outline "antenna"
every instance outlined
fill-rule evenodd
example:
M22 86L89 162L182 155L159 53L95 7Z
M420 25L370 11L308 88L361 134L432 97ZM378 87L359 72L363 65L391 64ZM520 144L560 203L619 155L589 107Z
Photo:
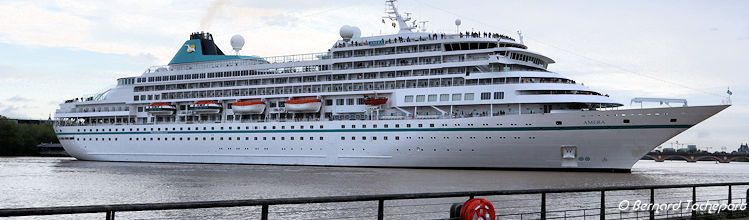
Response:
M519 42L522 44L524 44L523 40L523 36L521 31L519 29L517 32L519 38Z
M422 32L426 32L426 23L430 22L428 21L422 21L418 22L422 25L420 25L421 29Z
M415 25L408 25L406 22L411 20L410 13L406 13L406 17L402 17L398 11L396 6L395 5L396 0L385 0L388 7L387 11L385 12L389 15L382 18L386 18L397 21L398 23L399 28L400 28L398 33L405 33L412 32L412 30L416 28Z

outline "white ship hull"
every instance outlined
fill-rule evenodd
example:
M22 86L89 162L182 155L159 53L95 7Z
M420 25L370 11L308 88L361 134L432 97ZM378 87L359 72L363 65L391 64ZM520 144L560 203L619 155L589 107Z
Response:
M243 123L175 124L99 126L60 126L55 128L66 151L80 160L210 163L345 166L398 167L481 168L583 169L629 170L643 155L674 136L729 106L710 106L600 111L586 111L563 113L423 120L330 121ZM574 159L564 159L562 147L575 147Z

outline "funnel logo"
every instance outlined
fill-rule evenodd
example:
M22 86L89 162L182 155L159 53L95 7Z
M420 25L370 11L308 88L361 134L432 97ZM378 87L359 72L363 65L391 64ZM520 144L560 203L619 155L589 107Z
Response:
M191 53L195 51L195 45L190 45L186 44L183 46L187 47L186 51L189 53Z

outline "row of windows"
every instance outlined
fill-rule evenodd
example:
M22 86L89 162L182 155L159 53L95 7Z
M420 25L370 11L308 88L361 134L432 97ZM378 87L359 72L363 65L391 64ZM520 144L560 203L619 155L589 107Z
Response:
M415 102L434 102L438 101L438 94L432 94L428 95L415 95ZM467 93L463 94L459 93L453 93L452 96L452 101L462 101L460 100L470 101L474 100L474 93ZM450 94L439 94L439 101L450 101ZM485 93L481 93L481 100L487 100L491 99L491 93L487 92L483 92ZM504 99L504 92L494 92L494 99ZM406 95L403 102L414 102L414 95Z
M381 90L411 88L448 87L457 86L485 85L500 84L531 83L559 83L570 84L574 82L565 79L547 78L522 78L518 77L500 78L472 79L468 80L458 77L452 78L441 78L391 81L386 81L359 83L323 84L296 86L288 86L253 88L227 89L212 90L166 92L159 95L137 95L133 96L133 101L160 100L194 98L223 97L261 95L291 94L304 93L335 92Z
M124 129L113 129L77 129L78 132L104 132L133 131L141 131L141 128L129 128L129 130ZM287 126L245 126L245 130L257 130L262 128L262 130L275 129L286 129ZM197 131L200 130L200 127L186 127L179 127L179 129L172 127L170 131L184 131L185 130L189 131L193 130ZM303 125L297 126L291 125L293 126L288 126L289 129L314 129L314 125L305 126ZM169 128L163 128L160 127L156 128L149 128L151 129L143 128L142 131L169 131ZM424 127L424 124L408 124L404 124L406 128L410 128L414 125L420 128ZM234 127L225 127L221 126L223 127L218 127L218 130L233 130ZM379 128L378 124L371 124L370 128ZM382 128L390 128L390 124L382 124ZM353 125L347 126L350 128L357 128L357 125L351 124ZM368 128L367 124L362 124L360 128ZM395 128L401 128L400 124L393 124ZM235 130L241 130L242 126L237 126ZM448 126L448 124L441 124L442 128ZM319 129L323 129L325 127L323 125L319 125ZM435 127L435 124L428 124L429 127ZM209 127L202 127L202 130L208 130ZM210 130L216 130L216 127L210 127ZM474 126L474 124L465 124L468 126ZM346 128L346 125L341 125L341 128ZM461 126L461 124L454 124L454 126ZM481 124L485 126L489 126L489 124ZM495 124L499 126L504 124Z
M111 129L77 129L78 132L109 132L132 131L170 131L170 128L164 128L159 127L155 128L142 128L117 129L119 128ZM244 126L245 130L262 130L287 129L287 126ZM230 127L225 127L220 127L203 127L202 130L219 130L242 130L242 126ZM172 126L171 131L185 131L183 130L192 131L199 131L201 127L181 127L177 128ZM305 125L296 126L288 126L289 129L315 129L314 125L304 126ZM361 124L360 128L364 129L369 128L379 128L379 124L372 124L368 128L367 124ZM404 124L406 128L410 128L413 126L420 128L426 127L424 124ZM353 124L348 126L342 124L340 128L350 128L354 129L358 126ZM381 128L390 128L391 124L382 124ZM392 124L395 129L396 128L401 128L401 124ZM436 124L430 123L427 127L436 127ZM443 127L447 127L449 124L439 124ZM319 129L323 129L324 125L319 125ZM462 125L460 124L454 124L454 126L459 127ZM468 123L467 126L474 126L476 125ZM504 124L500 123L496 126L503 126ZM491 124L481 124L484 126L488 126ZM519 124L508 124L514 126ZM524 125L533 125L528 123L527 123Z
M152 141L154 140L159 141L164 140L162 141L167 141L170 139L167 137L162 138L157 136L156 138L152 137L148 138L145 137L141 138L137 137L135 138L129 138L130 141L144 141L148 140ZM301 137L289 137L288 140L324 140L324 137L320 137L316 138L311 136L307 137L299 136ZM174 141L180 140L179 141L187 140L188 141L192 140L197 141L201 139L198 137L190 138L192 137L172 137L171 140ZM253 140L262 140L264 141L269 140L273 140L273 141L277 139L277 137L270 137L270 139L267 137L253 137ZM240 141L243 139L240 137L226 137L226 140L235 140ZM202 137L203 141L211 140L211 141L215 140L215 137ZM99 141L100 138L88 138L88 141ZM112 138L101 138L101 141L112 141ZM76 140L82 141L86 141L86 138L77 138ZM287 137L279 137L280 140L287 140ZM244 137L244 140L249 141L251 137ZM218 140L225 140L224 136L219 138ZM117 138L114 138L114 142L118 140Z
M329 69L329 65L314 65L310 66L303 66L279 68L275 68L256 70L249 70L235 71L223 72L203 73L187 74L163 76L144 77L140 77L136 79L130 78L127 79L130 85L134 82L140 83L165 81L186 80L196 79L215 78L226 77L249 76L257 75L276 74L283 73L304 72L323 71Z
M253 140L261 140L265 141L269 140L273 141L277 140L324 140L324 137L320 137L316 138L311 136L307 137L302 136L296 137L274 137L252 137ZM129 138L130 141L148 141L146 140L155 141L167 141L171 138L165 137L163 139L160 137L141 138L138 137L134 138ZM192 141L190 140L199 141L200 137L172 137L172 141L182 140ZM119 141L118 138L88 138L88 141ZM79 141L87 141L87 138L62 137L61 140L71 140L75 139ZM202 137L203 142L209 140L213 141L216 140L215 137ZM227 140L234 140L241 141L242 137L226 137ZM368 136L361 136L359 140L367 141L368 140ZM378 136L371 136L369 140L375 141L378 140ZM357 140L357 136L350 136L349 140ZM389 140L389 136L382 136L382 140ZM347 140L347 137L341 135L340 140ZM394 136L394 140L400 140L400 136ZM225 141L225 137L219 137L218 140ZM249 141L251 137L244 137L244 140ZM493 138L487 135L484 139L491 139ZM425 137L417 137L417 139L423 140ZM507 137L498 137L498 139L507 139ZM451 138L446 136L442 139L449 139ZM437 137L428 137L431 139L437 139ZM527 137L530 139L536 139L536 137ZM406 137L410 141L413 137ZM476 139L476 137L469 137L469 139ZM520 137L513 137L513 139L520 139ZM456 139L461 139L464 137L456 137Z
M116 129L78 129L77 132L99 132L99 131L103 132L110 131L108 132L126 131L126 128L120 129L114 128ZM261 128L266 131L269 127L272 129L278 129L276 128L285 129L288 127L287 126L245 126L245 130L251 130L249 129L257 130ZM313 125L306 126L300 125L297 129L314 129ZM172 127L170 131L177 131L177 130L181 131L185 130L185 127L179 127L179 129ZM141 131L141 128L130 128L127 131ZM163 128L159 127L154 130L154 128L150 128L150 131L158 131L162 131ZM187 131L193 130L192 127L186 127ZM295 129L298 127L293 125L288 128ZM200 130L200 127L194 127L195 132L196 131ZM225 130L225 127L221 126L218 130ZM229 126L226 130L233 130L233 127ZM241 130L241 126L236 126L236 130ZM324 127L323 125L319 125L319 129L323 129ZM202 127L202 130L208 130L208 127ZM210 127L210 130L216 130L216 127ZM147 128L143 128L142 131L149 131ZM164 128L163 131L169 131L169 128Z

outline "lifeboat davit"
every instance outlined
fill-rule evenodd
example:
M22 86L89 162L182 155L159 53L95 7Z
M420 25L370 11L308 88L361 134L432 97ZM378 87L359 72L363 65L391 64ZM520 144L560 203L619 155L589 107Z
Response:
M382 97L376 98L372 98L367 95L364 95L364 104L369 105L379 105L387 103L388 99L389 98Z
M264 102L260 101L240 101L232 103L232 108L233 112L237 113L250 114L261 114L264 112L266 105Z
M216 114L220 112L222 108L222 106L218 104L214 101L198 101L188 106L189 110L193 111L194 113L203 114Z
M171 115L175 113L177 108L169 103L154 103L147 106L146 105L145 111L148 113L152 115Z
M288 112L296 113L311 112L319 112L319 111L321 107L321 100L319 99L313 98L295 99L293 98L285 102L286 110Z

